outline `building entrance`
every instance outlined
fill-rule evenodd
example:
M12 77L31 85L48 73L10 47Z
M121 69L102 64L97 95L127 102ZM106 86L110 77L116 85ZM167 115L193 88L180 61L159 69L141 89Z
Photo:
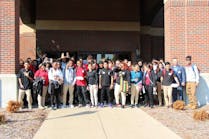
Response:
M164 13L163 0L154 0L156 1L148 0L107 0L103 1L93 0L89 1L83 0L62 0L62 2L58 2L55 0L20 0L20 15L23 23L21 26L32 28L31 30L20 27L20 46L20 58L24 59L32 55L33 59L37 56L35 52L39 49L42 53L46 53L50 55L56 55L66 51L73 52L88 52L92 53L96 51L97 53L102 55L104 51L108 53L105 55L125 52L130 53L131 60L134 61L139 57L145 61L150 61L154 58L164 58ZM33 55L29 53L33 51ZM138 56L136 52L140 52Z
M77 53L77 58L79 58L86 59L88 55L92 55L95 60L96 58L97 63L101 61L101 60L105 58L105 59L112 60L122 60L126 59L131 60L131 53L129 52L113 53L109 52L110 53L106 52L81 52Z

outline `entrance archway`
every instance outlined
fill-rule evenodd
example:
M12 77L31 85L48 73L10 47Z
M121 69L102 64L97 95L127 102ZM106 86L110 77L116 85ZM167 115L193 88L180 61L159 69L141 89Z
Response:
M100 53L106 51L109 53L130 53L130 57L127 58L134 61L140 58L149 61L153 58L164 58L164 25L163 0L157 0L153 2L149 0L134 0L130 1L126 0L117 0L113 1L109 0L103 1L98 1L94 0L88 1L83 0L79 1L71 0L63 0L62 2L58 2L55 0L30 0L32 1L21 0L21 15L23 24L33 28L35 31L35 35L36 42L35 47L33 46L30 48L43 53L48 53L54 56L58 55L62 52L66 51L75 52L96 52ZM27 53L23 48L21 56L27 57ZM27 41L24 40L24 43L20 43L22 48Z

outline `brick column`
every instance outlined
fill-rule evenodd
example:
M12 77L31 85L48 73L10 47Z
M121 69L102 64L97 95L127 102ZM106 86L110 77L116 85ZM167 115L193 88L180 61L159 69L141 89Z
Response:
M190 55L193 57L193 62L197 64L201 71L201 73L209 73L209 61L208 63L209 55L209 0L166 0L165 3L165 57L166 61L170 61L174 57L178 57L181 64L185 64L185 56Z
M209 46L209 0L165 0L164 4L165 8L165 57L166 61L170 61L174 57L179 58L181 64L185 64L185 56L190 55L193 57L193 62L199 67L201 74L200 83L197 89L198 104L201 105L209 104Z
M17 84L16 73L18 69L19 57L19 0L0 0L0 96L1 94L0 101L0 107L5 107L7 101L12 99L16 99L17 93Z

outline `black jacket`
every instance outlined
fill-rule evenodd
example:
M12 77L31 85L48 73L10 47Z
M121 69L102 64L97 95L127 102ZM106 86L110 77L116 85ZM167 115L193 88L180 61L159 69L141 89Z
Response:
M94 70L91 72L88 71L87 74L87 83L91 85L97 85L98 83L98 77L97 72L98 71Z
M114 82L118 84L120 84L120 80L119 73L121 70L117 67L116 66L113 70Z
M113 73L112 70L106 69L104 68L100 70L100 74L99 74L101 78L101 86L103 87L107 87L111 85L111 78L113 77Z
M27 70L27 72L24 68L22 69L21 69L17 75L17 77L19 80L20 78L24 88L20 88L20 84L19 87L19 89L27 90L28 89L32 89L32 83L33 83L29 78L24 75L24 73L28 73L31 78L33 78L34 75L32 71L31 70ZM19 85L19 82L18 83Z
M33 83L33 92L34 94L38 94L42 96L42 91L44 82L43 79L39 78L36 78Z
M130 72L127 70L121 70L119 73L119 77L121 78L122 76L124 81L128 81L129 86L130 84Z

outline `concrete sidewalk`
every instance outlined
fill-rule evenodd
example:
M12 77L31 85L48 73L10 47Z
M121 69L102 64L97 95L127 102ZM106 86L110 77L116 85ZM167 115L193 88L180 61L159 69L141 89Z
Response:
M99 109L93 108L77 108L71 109L63 109L50 112L47 119L43 123L43 124L33 139L154 139L177 139L181 138L159 122L144 112L140 109L136 109L126 108L127 109L113 108L114 109L108 108Z

